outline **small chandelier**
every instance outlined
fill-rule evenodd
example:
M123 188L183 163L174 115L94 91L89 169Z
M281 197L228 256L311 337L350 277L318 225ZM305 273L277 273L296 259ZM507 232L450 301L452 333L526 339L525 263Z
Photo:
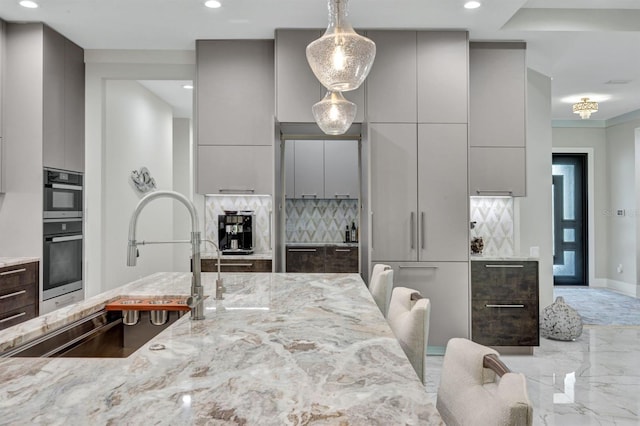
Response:
M329 24L323 36L309 44L306 49L307 60L313 72L319 81L330 91L349 91L357 89L365 80L373 63L376 52L376 47L373 41L356 33L347 19L347 6L348 0L328 0L329 16Z
M314 118L319 127L325 134L334 135L340 135L345 133L349 128L355 118L357 108L356 104L344 98L341 92L328 91L322 100L313 105L312 110Z
M573 104L573 113L580 115L581 119L586 119L590 118L591 114L598 111L598 103L594 101L589 101L589 97L584 97L586 98L581 98L580 102Z

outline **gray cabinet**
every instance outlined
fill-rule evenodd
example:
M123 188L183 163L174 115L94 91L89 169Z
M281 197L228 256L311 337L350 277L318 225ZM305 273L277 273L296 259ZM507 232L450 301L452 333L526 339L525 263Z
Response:
M296 198L305 198L320 199L325 198L324 193L324 144L322 140L295 140L295 152L294 156L295 160L294 169L295 180L294 185L295 189L294 193Z
M85 82L84 53L82 49L63 36L47 26L43 26L42 50L43 88L43 166L59 169L78 171L84 171L84 95Z
M468 262L388 262L394 271L394 287L402 286L418 290L422 295L430 300L431 308L428 344L430 353L442 353L449 339L455 337L469 338L469 293Z
M275 35L276 101L276 116L279 122L315 122L311 109L313 105L322 99L326 93L326 90L317 79L308 64L306 57L306 46L313 41L321 37L325 30L313 29L277 29ZM357 112L354 122L363 122L365 114L364 85L354 91L344 92L343 95L349 100L357 104Z
M285 174L285 198L295 198L295 140L284 140L285 148L284 172Z
M417 84L416 31L389 31L377 30L367 32L367 36L376 43L376 58L367 79L367 116L369 122L406 123L415 123L417 119Z
M273 166L273 148L269 146L215 146L199 146L197 160L197 193L204 194L272 194L274 177Z
M358 141L354 140L324 140L324 188L325 198L344 198L359 199L359 152Z
M525 148L517 147L510 148L504 147L472 147L469 149L470 177L469 196L526 196L526 167Z
M274 75L273 40L198 40L196 46L196 85L197 145L273 145L274 90Z
M467 123L468 73L468 33L463 31L418 31L417 36L417 103L418 123Z
M5 22L0 19L0 193L4 193L3 178L3 146L2 131L3 133L2 116L3 118L2 109L4 96L3 95L4 72L5 60Z

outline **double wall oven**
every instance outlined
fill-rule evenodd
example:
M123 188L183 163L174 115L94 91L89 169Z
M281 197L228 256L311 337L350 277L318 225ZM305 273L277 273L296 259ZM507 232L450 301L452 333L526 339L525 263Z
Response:
M84 294L83 289L83 177L81 173L49 169L44 169L44 181L43 242L43 259L42 302L41 311L47 312L82 299Z

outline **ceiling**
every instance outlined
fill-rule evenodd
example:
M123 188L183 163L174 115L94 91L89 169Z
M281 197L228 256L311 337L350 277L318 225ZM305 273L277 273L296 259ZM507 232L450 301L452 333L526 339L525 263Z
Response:
M556 120L580 120L571 110L571 104L586 96L600 102L600 110L592 116L592 121L606 120L640 109L640 0L481 0L483 6L474 10L463 9L464 0L350 0L349 5L349 19L355 28L432 29L468 29L472 40L523 40L527 42L527 61L529 67L552 78L552 118ZM0 18L9 21L42 21L86 49L135 49L194 50L196 39L273 38L274 28L323 28L327 22L327 0L220 0L223 5L220 9L207 9L200 0L39 0L41 7L29 10L18 5L18 0L3 0L0 4Z

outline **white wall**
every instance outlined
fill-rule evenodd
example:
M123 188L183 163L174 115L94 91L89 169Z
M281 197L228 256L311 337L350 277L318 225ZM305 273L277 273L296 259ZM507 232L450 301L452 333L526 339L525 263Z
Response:
M551 78L529 69L527 73L527 129L526 133L527 143L526 163L527 185L527 196L522 198L515 198L515 206L516 211L514 229L516 244L521 254L528 255L531 247L539 247L540 256L539 260L540 310L553 302L553 271L552 248L552 208L551 201L552 167L551 100Z
M86 97L85 110L86 145L85 200L86 211L85 220L85 279L86 287L85 294L90 297L110 288L103 281L104 257L102 240L105 235L103 227L103 201L104 195L102 189L107 179L104 157L106 151L104 113L106 81L111 80L193 80L195 76L195 51L101 51L85 50L85 64ZM201 196L201 210L204 203Z
M104 289L114 288L154 272L170 270L173 260L173 245L139 246L140 256L137 267L126 267L126 251L130 216L143 194L133 187L130 178L131 172L143 166L148 168L159 190L171 190L173 186L172 143L173 114L171 107L137 82L129 80L108 80L105 84L105 147L103 161L104 173L102 223L103 277ZM173 239L173 212L171 200L157 200L145 207L138 221L136 240L155 240L165 241Z
M191 120L188 118L173 118L173 190L182 193L188 197L193 191L191 175L192 165L191 159L192 141ZM187 210L180 203L174 203L173 214L173 239L180 240L189 239L191 230L190 218ZM190 264L191 246L186 244L174 245L173 271L190 271Z

